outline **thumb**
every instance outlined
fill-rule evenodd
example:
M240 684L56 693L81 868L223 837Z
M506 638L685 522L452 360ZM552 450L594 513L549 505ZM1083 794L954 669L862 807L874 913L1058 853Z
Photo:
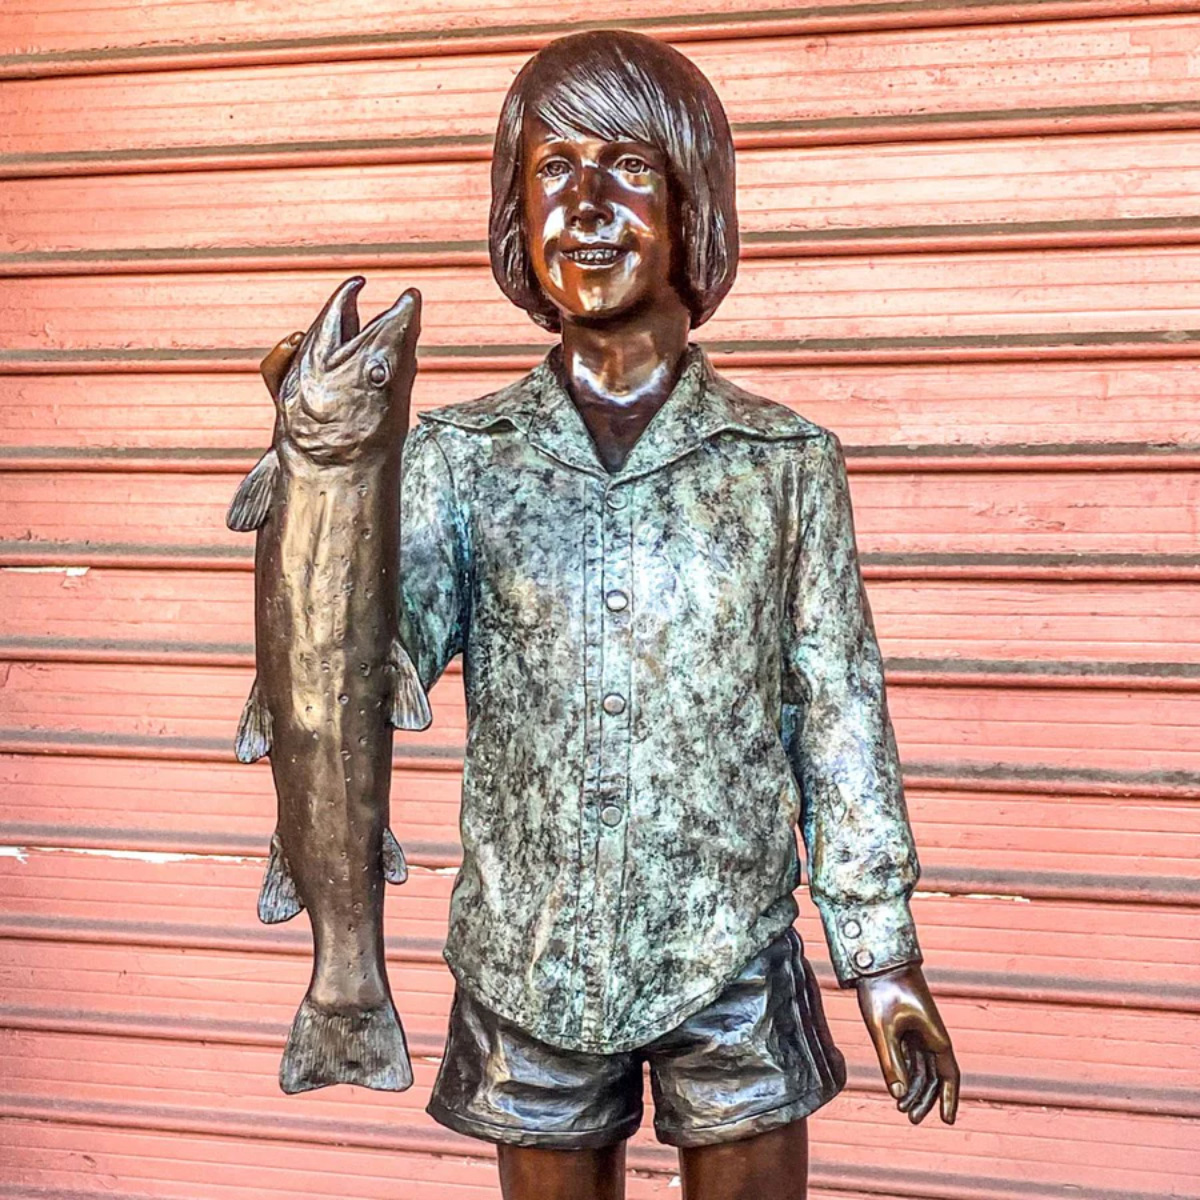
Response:
M871 1030L874 1044L884 1080L892 1097L898 1099L904 1096L908 1089L910 1081L909 1074L899 1039L892 1028L886 1027Z

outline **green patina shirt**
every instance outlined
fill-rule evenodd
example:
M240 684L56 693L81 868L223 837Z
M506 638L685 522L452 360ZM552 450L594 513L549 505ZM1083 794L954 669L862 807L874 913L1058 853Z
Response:
M650 1041L711 1001L754 954L795 920L798 824L807 848L811 893L821 913L837 977L843 983L920 958L908 900L918 875L878 650L857 559L844 460L836 437L780 405L750 395L714 373L702 350L692 346L677 384L616 474L608 475L558 374L558 349L522 380L490 396L423 414L406 447L402 488L401 632L427 687L462 652L468 721L461 819L463 862L453 891L446 957L460 984L486 1005L550 1045L615 1053Z

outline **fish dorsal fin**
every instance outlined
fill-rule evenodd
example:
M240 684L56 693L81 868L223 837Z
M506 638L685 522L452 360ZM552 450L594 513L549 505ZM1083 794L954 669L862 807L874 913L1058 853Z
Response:
M227 512L226 522L229 529L239 532L255 531L264 524L268 515L280 466L277 452L272 447L258 462L240 484Z
M406 860L402 849L391 830L385 827L382 842L382 862L384 879L389 883L396 884L403 884L409 875Z
M235 742L235 753L240 762L251 763L267 755L271 751L273 733L271 715L262 699L258 683L256 678L240 719Z
M390 723L397 729L415 731L423 730L432 723L432 715L427 696L411 659L400 641L393 638L390 660L394 673L394 679Z
M287 921L298 914L304 907L299 898L295 883L288 869L280 839L277 833L272 836L268 863L258 899L258 917L262 923L271 924Z

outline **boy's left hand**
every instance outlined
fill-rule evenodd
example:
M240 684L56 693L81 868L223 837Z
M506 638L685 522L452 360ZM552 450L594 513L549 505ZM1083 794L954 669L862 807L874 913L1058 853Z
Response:
M899 1108L914 1125L924 1119L940 1095L940 1116L945 1124L954 1124L958 1104L960 1073L951 1042L919 965L911 964L859 979L856 985L860 1009L877 1053L884 1078Z

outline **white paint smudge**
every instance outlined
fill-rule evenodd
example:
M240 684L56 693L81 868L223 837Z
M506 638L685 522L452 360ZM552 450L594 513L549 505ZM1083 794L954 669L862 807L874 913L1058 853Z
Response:
M86 566L29 566L25 567L7 566L0 569L6 572L36 574L62 574L72 578L84 576L92 569Z

